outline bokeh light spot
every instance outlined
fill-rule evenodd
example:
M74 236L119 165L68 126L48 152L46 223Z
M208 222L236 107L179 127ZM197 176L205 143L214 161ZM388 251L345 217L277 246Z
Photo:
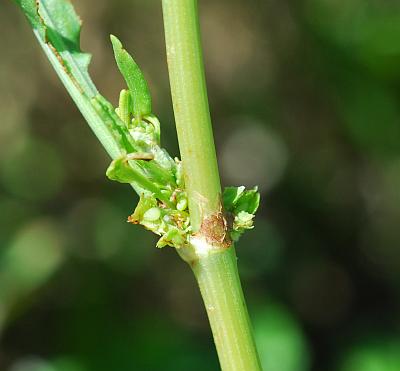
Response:
M273 131L250 119L244 118L240 120L240 126L232 131L228 136L222 147L220 157L223 175L230 184L252 187L257 184L262 192L267 191L274 187L282 178L288 159L288 154L286 146L280 137Z
M270 303L264 308L260 308L254 313L253 320L255 332L255 338L259 352L262 369L270 371L305 371L309 370L310 356L307 342L297 321L283 306Z

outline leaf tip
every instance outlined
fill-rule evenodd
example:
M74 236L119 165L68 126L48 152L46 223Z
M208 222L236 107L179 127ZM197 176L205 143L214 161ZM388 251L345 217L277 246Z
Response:
M122 45L121 41L115 36L116 35L110 34L110 39L112 46L114 50L114 54L115 54L117 50L121 50L122 49Z

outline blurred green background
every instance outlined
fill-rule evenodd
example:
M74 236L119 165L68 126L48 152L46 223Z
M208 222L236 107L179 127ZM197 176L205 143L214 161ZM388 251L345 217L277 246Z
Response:
M256 221L257 227L238 242L239 265L262 361L265 371L400 371L400 225L400 1L394 0L200 0L208 87L223 185L260 185L262 205ZM163 370L218 370L218 364L201 299L190 271L172 249L156 250L152 234L124 222L138 201L130 188L107 180L104 174L109 161L42 54L24 17L10 0L0 2L0 328L0 370L20 371ZM123 84L112 57L109 33L118 35L143 69L151 87L155 109L163 124L163 145L178 156L168 82L160 1L138 0L74 0L75 6L84 21L82 40L84 50L93 53L91 72L100 91L114 103Z

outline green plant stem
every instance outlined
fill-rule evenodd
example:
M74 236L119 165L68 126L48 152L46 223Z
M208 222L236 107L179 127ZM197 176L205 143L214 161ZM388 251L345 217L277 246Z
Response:
M46 55L61 81L86 120L94 133L112 159L121 156L122 152L119 145L115 140L103 120L90 103L90 98L85 96L72 80L70 75L62 68L60 68L60 61L56 56L48 43L43 43L37 31L33 31ZM85 87L90 96L91 97L97 94L97 90L91 81Z
M181 252L181 256L190 263L200 288L211 326L222 370L227 371L256 371L261 370L237 268L235 251L233 245L228 247L222 243L211 242L201 226L205 219L221 212L221 190L208 102L201 45L197 1L193 0L162 0L163 8L167 55L172 96L179 143L183 164L185 184L188 195L191 224L195 232L201 231L192 238L193 254L185 256L186 252Z
M202 219L219 211L221 190L209 109L199 29L197 0L162 0L163 8L167 55L172 96L181 156L183 162L185 183L188 196L192 228L196 231L200 228Z
M252 333L251 326L241 286L237 267L235 249L232 247L223 251L209 254L205 257L201 258L193 264L192 268L198 282L211 326L222 370L237 371L256 371L261 369Z

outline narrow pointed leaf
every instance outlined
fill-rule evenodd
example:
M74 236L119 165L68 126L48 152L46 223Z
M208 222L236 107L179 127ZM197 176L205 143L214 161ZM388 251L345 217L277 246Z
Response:
M134 184L143 189L147 190L147 192L153 193L159 200L163 201L166 205L172 205L167 195L162 193L161 188L155 183L149 180L148 177L144 176L139 166L134 166L131 162L130 164L124 156L113 161L107 170L106 174L109 179L122 183Z
M127 51L123 48L122 44L117 37L111 35L110 38L113 46L115 57L118 67L124 78L131 93L133 110L133 114L137 119L152 114L152 106L150 92L146 81L139 67Z

